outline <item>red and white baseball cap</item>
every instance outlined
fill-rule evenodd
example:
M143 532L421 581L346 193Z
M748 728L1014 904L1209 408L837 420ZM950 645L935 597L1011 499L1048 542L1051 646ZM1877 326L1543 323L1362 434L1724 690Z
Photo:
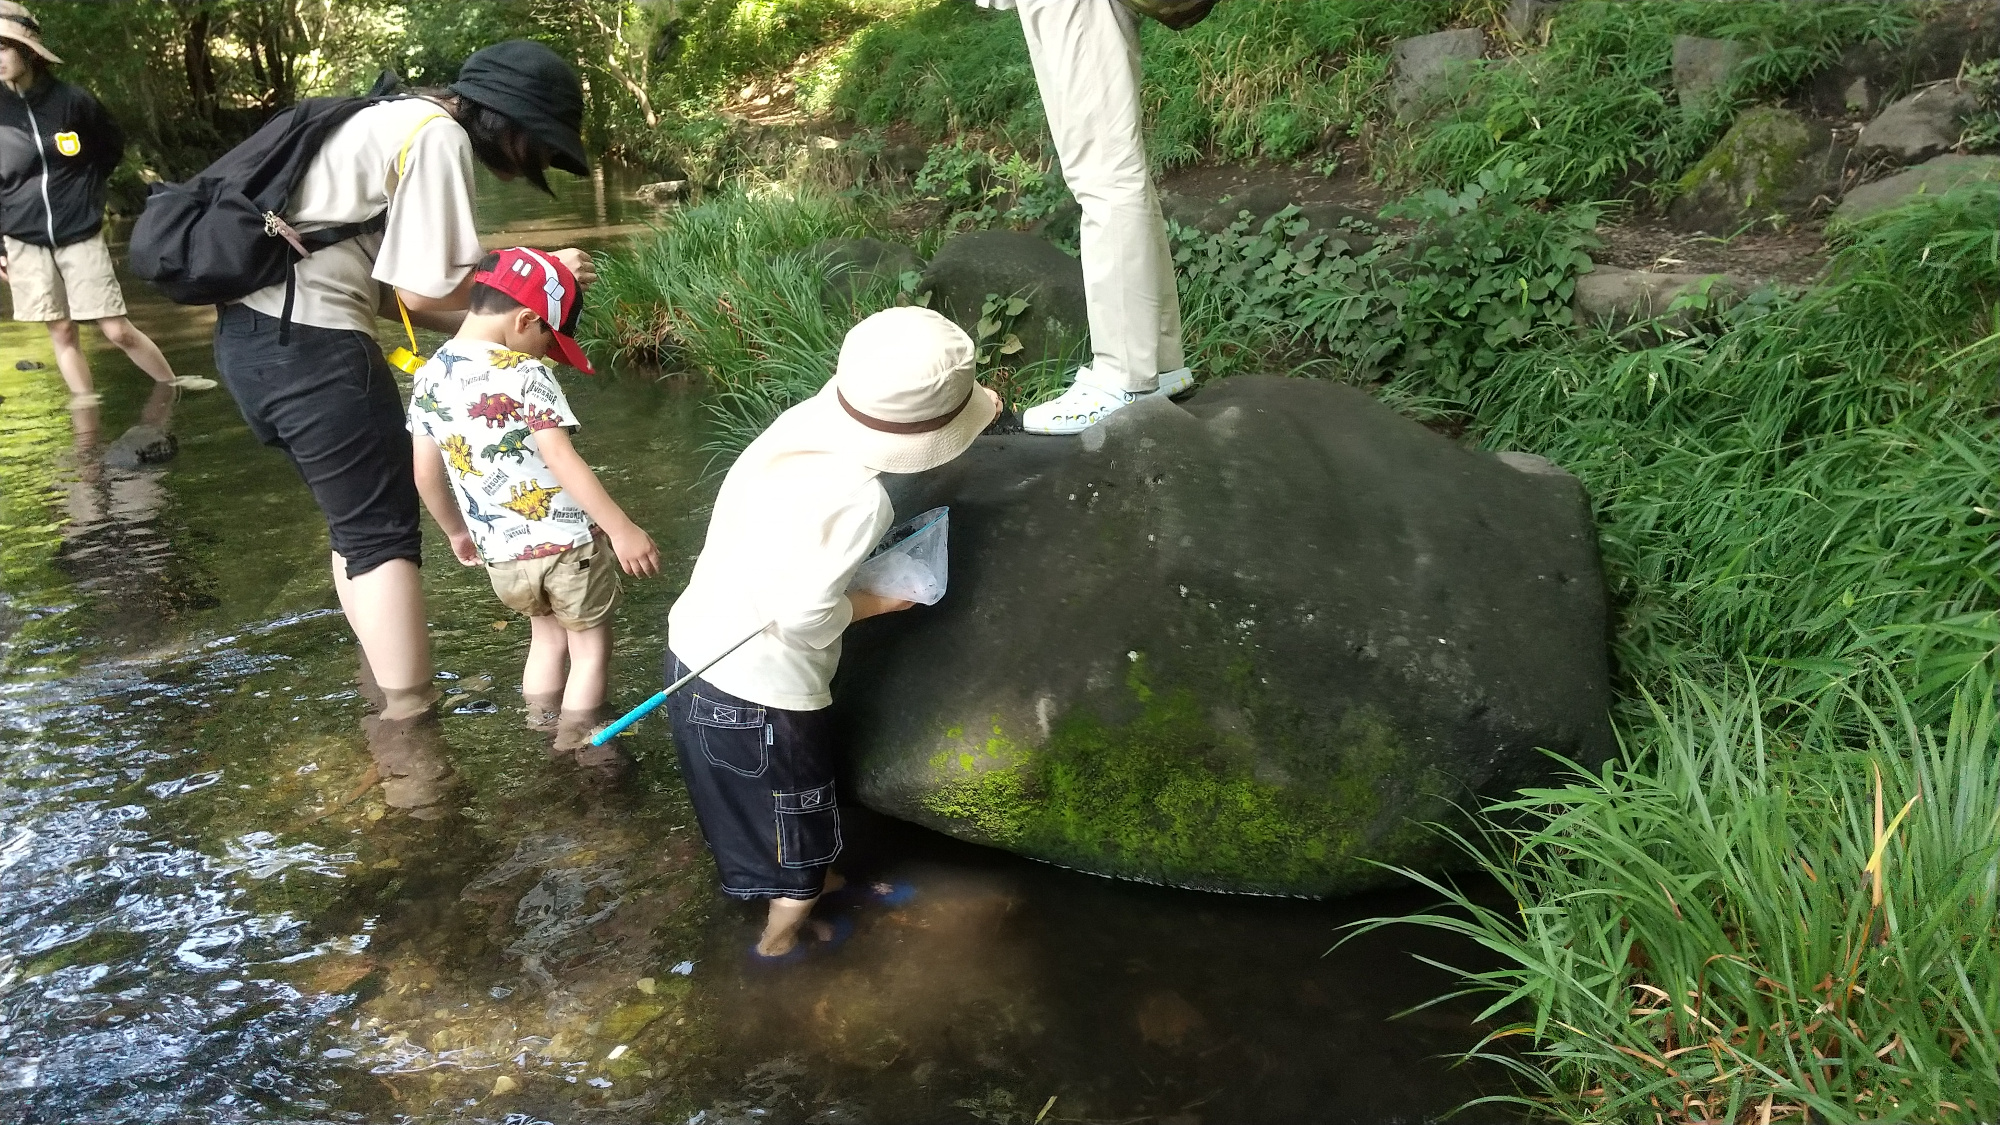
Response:
M539 315L555 331L551 354L555 359L586 374L596 373L572 335L581 305L581 291L571 271L549 254L523 247L498 250L498 260L492 269L475 273L473 280L505 294Z

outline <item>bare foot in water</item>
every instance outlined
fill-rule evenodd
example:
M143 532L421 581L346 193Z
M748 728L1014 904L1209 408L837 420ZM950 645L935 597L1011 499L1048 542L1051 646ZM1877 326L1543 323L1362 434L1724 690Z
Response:
M757 955L767 958L785 957L797 948L800 933L809 927L814 940L823 943L833 940L836 930L829 922L808 917L818 900L816 896L812 899L774 898L770 901L765 930L755 948ZM836 890L845 885L845 879L829 869L822 892Z

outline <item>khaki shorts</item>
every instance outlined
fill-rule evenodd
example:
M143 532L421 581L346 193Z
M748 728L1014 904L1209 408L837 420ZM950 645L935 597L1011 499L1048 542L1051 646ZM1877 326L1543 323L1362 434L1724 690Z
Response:
M589 543L543 558L487 564L488 577L499 600L509 608L530 617L554 616L565 629L576 633L607 623L622 598L622 584L618 562L607 538L599 537Z
M45 322L59 320L91 321L127 315L127 309L102 231L90 238L54 249L25 243L8 236L4 240L15 321Z

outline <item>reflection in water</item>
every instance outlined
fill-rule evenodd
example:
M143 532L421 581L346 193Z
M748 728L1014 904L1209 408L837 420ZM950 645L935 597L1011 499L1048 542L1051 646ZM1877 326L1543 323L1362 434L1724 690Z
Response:
M919 1122L1063 1122L1414 1121L1473 1095L1475 1078L1434 1058L1469 1041L1464 1007L1384 1022L1444 986L1396 941L1446 959L1470 955L1431 936L1380 934L1323 958L1342 920L1424 904L1406 895L1341 906L1197 896L1094 880L959 844L853 810L848 867L860 885L891 878L918 891L895 907L850 895L854 937L834 954L786 971L756 972L744 959L758 921L718 893L660 723L633 732L640 770L624 791L603 792L546 754L513 689L528 631L496 610L482 574L460 570L433 535L425 575L443 697L441 725L422 737L366 737L354 645L332 606L323 525L288 464L256 443L224 394L148 400L139 380L106 377L102 410L71 414L54 373L12 370L47 343L0 324L0 914L0 1120L198 1122ZM629 372L571 385L586 454L683 579L705 530L704 435L693 389ZM614 171L598 180L558 180L558 204L488 182L483 226L497 242L561 243L636 227L635 177ZM650 693L675 578L628 587L612 701L630 705ZM207 312L164 306L133 286L133 316L187 374L210 374ZM136 425L177 433L180 452L166 463L106 459Z

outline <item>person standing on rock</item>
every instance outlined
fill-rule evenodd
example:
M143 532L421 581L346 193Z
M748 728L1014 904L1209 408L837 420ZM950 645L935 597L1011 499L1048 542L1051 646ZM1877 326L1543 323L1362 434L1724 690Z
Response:
M468 306L476 264L484 257L474 216L474 161L506 180L521 176L547 191L544 168L590 174L580 131L583 103L580 79L562 58L540 43L509 40L469 56L452 87L370 104L330 131L287 202L284 220L303 233L383 217L384 228L317 250L294 266L295 293L278 283L219 309L215 332L216 366L254 435L290 458L327 520L337 596L364 657L363 685L380 713L371 724L371 751L390 744L381 735L435 726L435 691L420 579L421 539L412 443L395 374L373 335L377 315L400 322L404 312L429 327L456 332ZM434 771L417 740L409 754L395 745L376 754L379 771L411 803L435 794L440 779L400 773L407 757ZM584 288L596 279L589 255L574 248L550 252Z
M1080 240L1092 358L1061 397L1024 410L1022 424L1027 433L1054 435L1076 434L1141 398L1176 396L1193 388L1194 378L1184 359L1176 283L1164 221L1144 147L1138 16L1121 0L980 0L982 7L1017 9L1063 176L1082 209ZM1198 20L1215 0L1150 0L1180 27Z
M49 67L62 62L39 39L39 24L22 4L0 0L0 81L8 90L0 96L0 235L4 235L0 277L11 289L14 320L46 323L59 370L78 410L97 404L91 368L81 346L78 321L90 321L156 383L192 390L213 389L215 381L194 376L178 377L157 345L131 322L102 231L106 183L122 157L125 137L101 104L89 91L54 78Z

